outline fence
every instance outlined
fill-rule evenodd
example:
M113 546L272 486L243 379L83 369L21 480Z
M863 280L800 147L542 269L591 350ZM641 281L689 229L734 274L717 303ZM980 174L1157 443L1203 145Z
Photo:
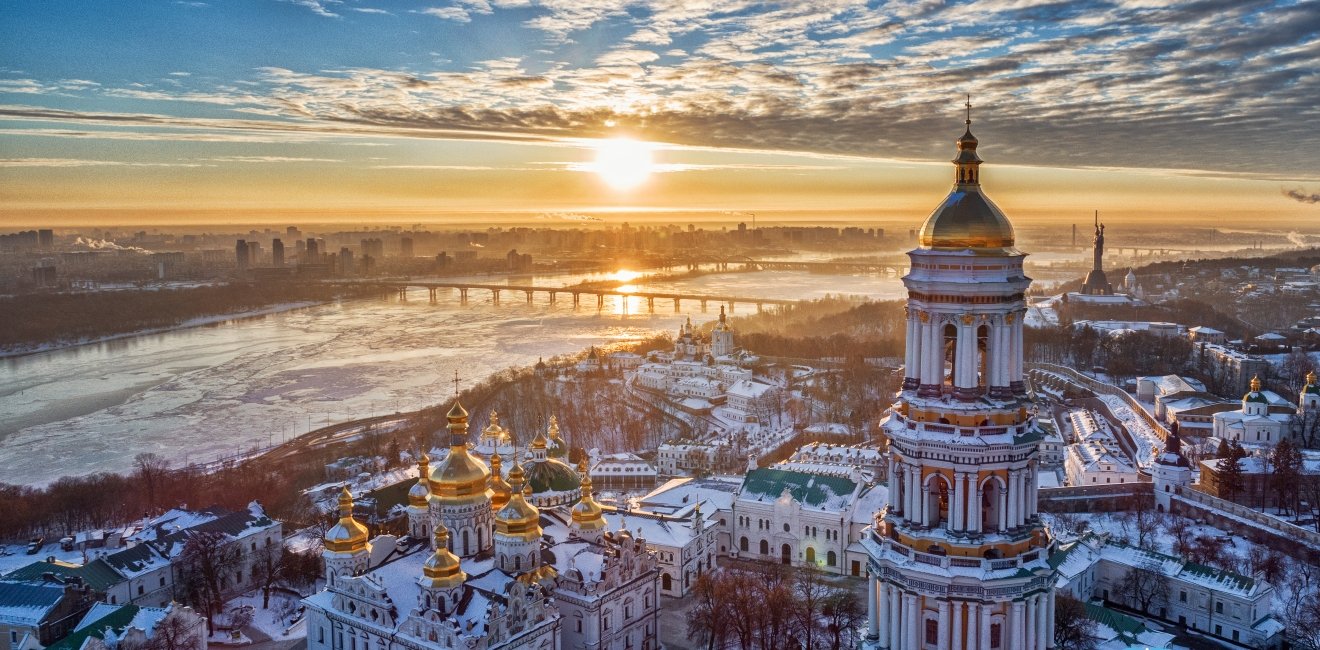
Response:
M1105 512L1129 510L1144 506L1149 509L1153 504L1153 483L1147 482L1135 483L1045 488L1040 488L1038 492L1038 501L1041 512Z
M1053 373L1061 376L1096 393L1114 396L1124 400L1136 415L1141 418L1163 439L1167 439L1168 430L1156 419L1134 398L1125 391L1118 387L1095 379L1082 374L1071 368L1042 362L1033 362L1026 364L1028 370L1037 370Z

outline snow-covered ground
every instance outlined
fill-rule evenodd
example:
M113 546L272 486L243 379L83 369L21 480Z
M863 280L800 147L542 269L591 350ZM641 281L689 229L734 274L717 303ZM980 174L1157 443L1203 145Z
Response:
M274 640L286 640L306 637L306 627L298 613L301 603L297 597L281 592L272 592L269 609L263 609L260 591L239 597L230 601L227 606L231 609L243 606L250 606L253 610L251 626Z
M1097 397L1107 405L1111 413L1123 424L1130 434L1136 446L1137 458L1133 459L1141 468L1149 468L1153 461L1156 453L1161 449L1164 443L1158 433L1122 399L1113 395L1097 395Z

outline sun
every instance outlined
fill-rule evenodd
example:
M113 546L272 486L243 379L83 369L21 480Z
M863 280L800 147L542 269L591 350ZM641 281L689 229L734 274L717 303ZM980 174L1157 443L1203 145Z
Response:
M601 141L596 146L596 156L594 170L605 183L616 190L628 190L638 186L647 180L654 169L651 144L627 138L620 137Z

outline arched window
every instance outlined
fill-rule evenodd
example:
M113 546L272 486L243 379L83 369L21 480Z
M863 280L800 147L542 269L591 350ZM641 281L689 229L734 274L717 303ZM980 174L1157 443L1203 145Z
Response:
M769 555L769 546L767 540L760 540L760 555Z
M792 550L789 544L783 544L781 547L781 563L785 565L791 564L792 558Z
M748 545L748 538L744 536L740 538L739 547L742 552L746 552L749 550Z
M827 565L832 567L837 565L837 554L833 551L829 551L827 554Z
M521 556L515 556L514 561L514 570L521 570Z
M813 547L808 546L805 552L806 562L809 564L815 564L815 551Z
M462 532L462 555L469 555L469 532L466 528Z
M668 591L672 589L672 579L669 573L662 573L662 590Z

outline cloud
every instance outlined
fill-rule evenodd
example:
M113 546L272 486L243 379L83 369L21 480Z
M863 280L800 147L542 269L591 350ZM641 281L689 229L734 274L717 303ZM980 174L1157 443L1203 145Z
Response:
M467 23L472 21L468 11L461 7L453 6L449 7L439 7L425 8L414 12L417 13L432 16L440 19L463 23Z
M393 15L391 12L377 8L349 7L348 10L360 13L382 15Z
M0 160L0 167L66 167L112 166L135 167L200 167L204 165L185 163L155 163L84 159L58 158L6 158Z
M283 1L306 8L316 14L324 17L337 18L340 16L326 8L326 3L338 4L338 0L283 0Z
M304 157L272 156L223 156L219 157L206 158L205 160L213 162L232 163L286 163L295 162L340 163L345 161L341 159L318 158Z
M1303 203L1312 204L1320 203L1320 193L1306 193L1300 189L1282 191L1284 195L1292 199Z

